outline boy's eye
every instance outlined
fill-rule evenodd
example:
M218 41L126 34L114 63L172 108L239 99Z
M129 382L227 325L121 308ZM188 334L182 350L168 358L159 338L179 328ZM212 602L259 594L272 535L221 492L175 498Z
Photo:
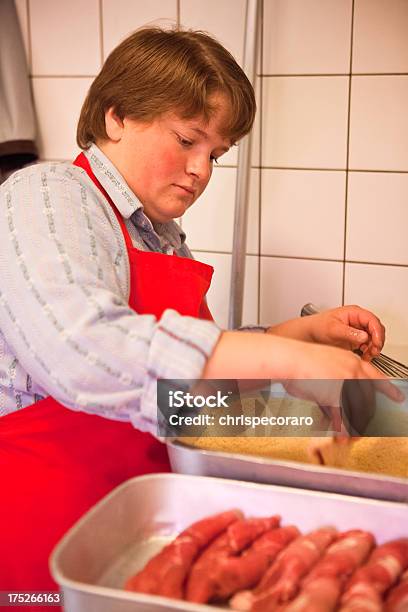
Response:
M178 140L180 144L184 147L189 147L193 145L192 141L186 139L179 135L177 135Z
M217 158L214 156L210 156L210 161L216 164L218 164L218 158Z

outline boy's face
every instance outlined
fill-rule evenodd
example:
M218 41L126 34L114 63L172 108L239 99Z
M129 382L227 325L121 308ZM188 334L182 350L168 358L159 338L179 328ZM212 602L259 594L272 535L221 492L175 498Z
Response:
M127 118L122 121L116 117L111 108L106 114L106 129L110 139L98 144L107 156L112 161L143 205L145 213L152 222L164 223L181 216L203 192L211 176L214 161L229 149L231 142L221 136L223 127L227 122L229 107L225 98L219 95L216 99L217 110L207 124L203 118L185 120L174 114L166 114L149 123L144 123Z

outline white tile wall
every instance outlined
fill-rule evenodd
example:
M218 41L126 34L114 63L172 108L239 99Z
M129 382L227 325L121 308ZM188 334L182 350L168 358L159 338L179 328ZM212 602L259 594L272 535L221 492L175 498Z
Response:
M182 26L206 31L216 37L233 55L240 64L243 58L244 34L246 7L246 0L206 0L205 4L200 0L180 0L180 23Z
M96 75L101 66L99 28L99 0L71 0L67 3L53 0L30 0L30 19L32 54L32 75L68 75L72 76L85 75Z
M42 159L52 160L65 159L71 159L77 155L76 134L76 127L83 101L92 81L90 78L33 78L32 82L35 105L40 136L39 141L40 154ZM70 112L66 113L69 107Z
M213 175L206 190L183 217L183 229L187 235L190 248L209 251L217 251L232 252L232 250L236 176L237 170L233 168L214 168ZM252 169L251 173L248 218L248 230L247 251L251 253L258 253L259 201L259 169Z
M157 25L161 27L173 27L177 22L177 0L150 0L147 2L143 0L102 0L103 16L103 26L104 58L129 34L138 28L145 25Z
M261 257L260 276L260 323L264 325L275 324L284 320L299 316L302 306L312 301L319 309L334 307L341 303L342 295L342 264L336 262L295 259L287 259L271 257Z
M228 152L222 155L223 156L219 158L219 164L217 165L224 166L237 166L239 144L236 145L231 147Z
M347 239L347 259L351 260L369 262L378 262L408 265L408 241L407 237L408 221L408 174L352 172L349 177L348 188Z
M262 254L296 257L309 257L333 259L342 259L344 248L345 192L346 172L283 170L263 169L262 174L261 247Z
M387 330L386 335L387 342L392 345L408 345L408 319L407 315L408 295L408 267L355 264L346 264L345 279L345 300L349 303L355 303L375 311L385 324Z
M404 0L355 0L353 58L353 71L363 73L395 73L408 71L408 3Z
M406 235L408 202L408 35L408 0L264 0L263 23L263 74L269 75L258 79L257 90L263 117L254 137L253 165L263 167L259 202L259 170L252 170L250 222L248 232L247 282L244 320L257 323L259 279L261 322L268 324L297 315L304 302L313 301L320 307L330 307L345 302L357 302L378 312L388 325L388 335L394 345L408 344L408 264ZM243 48L246 0L150 0L94 0L84 1L16 0L28 52L32 40L33 58L32 74L48 78L32 78L43 158L54 159L72 158L76 151L75 136L76 119L91 79L74 77L96 73L100 61L127 33L144 24L158 21L167 28L179 18L185 27L202 28L216 35L241 61ZM207 192L182 221L192 247L204 251L199 258L215 263L217 270L210 298L218 320L225 326L227 315L236 168L216 168ZM360 264L346 263L345 292L342 296L344 232L346 236L346 260L368 262ZM222 159L223 165L236 166L237 148ZM351 62L350 38L353 52L350 110L348 73ZM344 231L345 184L347 184L347 227ZM27 23L27 2L31 19ZM102 24L102 46L99 29Z
M384 170L397 170L408 171L408 74L401 76L356 76L352 78L350 125L350 168L355 169Z
M350 60L352 0L264 0L264 41L263 74L332 74L349 72Z
M337 169L346 167L347 116L348 84L348 77L265 77L263 85L263 106L262 165L269 166Z

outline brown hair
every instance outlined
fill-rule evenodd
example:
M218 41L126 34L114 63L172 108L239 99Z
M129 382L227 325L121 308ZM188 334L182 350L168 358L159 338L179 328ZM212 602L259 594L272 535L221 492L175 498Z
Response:
M215 109L210 100L213 93L224 93L230 101L230 117L222 135L235 142L250 131L255 117L256 107L254 92L250 82L231 54L216 40L204 32L175 29L165 30L155 27L138 29L116 47L107 58L99 74L92 83L82 108L77 129L77 142L80 148L87 149L94 141L107 139L105 127L105 112L112 106L120 118L128 117L140 121L151 121L166 112L175 111L183 118L202 116L208 121Z

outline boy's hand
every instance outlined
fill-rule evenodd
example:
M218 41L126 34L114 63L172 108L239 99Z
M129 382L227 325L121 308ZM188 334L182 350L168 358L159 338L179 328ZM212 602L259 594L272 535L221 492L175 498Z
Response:
M345 306L325 311L309 317L310 331L312 339L316 342L353 350L359 349L361 351L363 360L369 361L374 357L378 356L384 344L385 338L385 329L380 320L373 313L354 305L352 306Z

